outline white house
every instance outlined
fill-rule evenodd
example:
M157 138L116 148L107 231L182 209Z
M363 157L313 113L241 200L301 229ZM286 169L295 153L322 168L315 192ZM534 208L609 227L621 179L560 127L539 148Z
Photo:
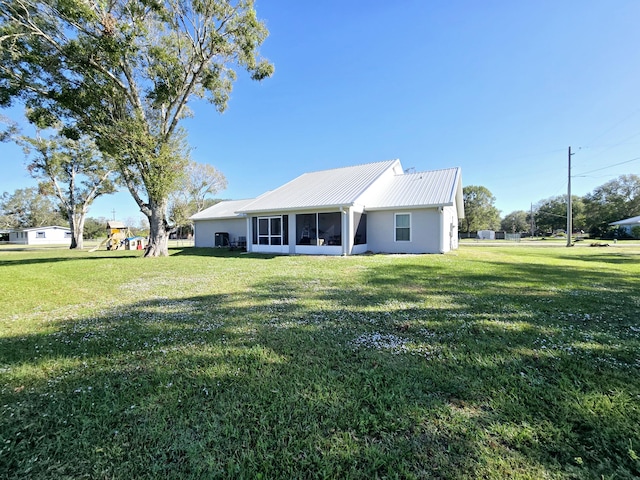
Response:
M70 245L72 236L71 230L69 228L57 226L47 226L43 227L29 228L10 232L9 237L9 243L15 244L34 245L48 245L53 244Z
M207 247L220 245L225 233L232 244L246 240L246 249L251 252L294 254L350 255L370 251L378 253L444 253L458 247L458 220L464 217L461 176L460 168L413 173L405 173L399 159L303 174L286 184L254 199L222 202L200 212L191 217L194 222L196 247Z

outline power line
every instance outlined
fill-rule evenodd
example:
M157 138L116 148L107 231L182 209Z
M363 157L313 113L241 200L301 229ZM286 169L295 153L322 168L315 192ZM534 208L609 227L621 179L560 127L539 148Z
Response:
M596 169L580 173L579 175L572 175L575 177L581 176L585 176L585 175L603 170L617 166L633 162L639 160L640 160L640 157L635 157L635 158L621 162L609 165Z
M640 112L640 107L639 109L634 110L631 114L625 117L607 129L606 129L601 133L593 138L588 144L591 144L616 128ZM624 140L613 146L617 146L625 141ZM609 148L614 148L611 145Z

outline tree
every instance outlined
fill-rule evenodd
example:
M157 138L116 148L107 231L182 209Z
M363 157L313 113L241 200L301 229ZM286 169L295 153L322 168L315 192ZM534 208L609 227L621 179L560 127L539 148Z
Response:
M33 138L22 136L17 140L24 148L29 159L27 169L33 177L41 181L39 190L56 196L65 211L72 234L70 249L82 249L85 220L89 208L95 199L103 195L113 193L116 189L112 179L115 167L113 159L99 152L93 141L85 136L75 139L66 137L60 133L56 136L48 139L40 137Z
M18 189L12 194L4 192L0 198L0 210L2 213L3 228L14 228L16 229L38 227L50 225L61 225L68 222L63 216L58 208L49 197L40 193L37 188L31 187L30 188Z
M212 165L208 164L202 164L195 162L190 162L186 169L185 174L181 180L180 190L186 194L188 200L194 204L195 210L193 214L205 209L206 201L214 195L227 188L227 181L224 175Z
M530 230L530 221L529 214L522 210L518 210L507 214L501 222L501 230L512 233L518 233L525 232Z
M115 0L106 3L93 0L66 0L62 2L14 0L0 0L0 105L8 106L16 97L25 102L30 111L29 120L39 126L47 126L59 121L92 136L102 151L113 156L117 163L122 179L150 224L150 241L146 256L167 255L167 209L169 194L174 191L181 171L188 163L188 150L179 121L189 114L188 102L195 97L206 98L220 112L226 108L237 68L245 68L256 81L273 75L273 65L259 57L258 49L268 35L267 29L257 18L252 0L167 0L160 2L145 0Z
M619 220L640 215L640 175L629 174L621 176L598 187L591 193L584 196L586 224L591 234L601 235L609 230L609 223Z
M107 219L102 217L97 219L92 217L87 217L85 221L84 230L84 237L88 239L94 239L106 236L106 231Z
M534 215L537 228L542 231L548 233L552 233L557 230L566 231L567 223L567 195L561 195L542 200L536 205ZM573 230L585 229L585 207L582 197L572 196L572 222Z
M567 203L566 196L561 195L542 200L535 206L535 220L538 230L548 233L552 233L557 230L565 230L567 225Z
M468 186L463 188L463 196L465 216L460 227L461 231L468 233L474 231L486 229L494 230L498 228L500 223L499 216L499 210L494 206L495 198L487 188L482 186Z
M5 126L0 132L0 142L10 141L18 131L18 127L16 123L10 119L0 114L0 124L4 124Z
M171 196L169 210L169 218L176 227L181 230L185 228L191 229L192 223L190 219L191 216L207 207L211 202L211 197L220 191L225 189L227 185L226 177L213 166L209 164L202 164L195 162L190 162L179 181L179 187Z

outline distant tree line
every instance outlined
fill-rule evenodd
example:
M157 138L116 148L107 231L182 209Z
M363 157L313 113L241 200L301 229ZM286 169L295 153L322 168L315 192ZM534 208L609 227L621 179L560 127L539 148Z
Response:
M0 230L19 230L27 228L34 228L48 226L64 226L68 224L67 215L67 210L56 201L54 196L43 195L36 186L17 190L12 193L4 192L0 197ZM87 239L95 239L106 236L106 226L109 219L102 217L89 217L85 218L83 236ZM148 235L148 225L144 218L138 219L128 218L123 221L135 235Z
M566 230L567 222L567 195L561 195L541 200L534 205L531 211L518 210L511 212L500 218L500 211L494 206L495 198L487 188L482 186L468 186L463 189L465 218L460 221L459 229L463 233L474 233L480 230L499 230L509 233L532 233L532 225L534 235L543 235ZM609 223L640 215L640 176L628 173L601 185L585 196L572 196L572 217L573 231L584 232L594 237L604 237L611 236L615 230Z

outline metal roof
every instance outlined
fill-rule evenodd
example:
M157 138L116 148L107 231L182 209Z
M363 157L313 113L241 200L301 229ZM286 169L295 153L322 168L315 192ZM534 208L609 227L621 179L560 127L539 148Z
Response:
M398 208L456 206L460 218L464 218L464 209L462 197L461 172L459 167L403 175L399 160L386 161L307 173L272 191L267 192L255 199L250 199L221 202L193 215L191 220L226 219L238 218L246 214L266 212L277 212L347 206L359 203L367 210L380 210Z
M618 221L609 223L609 225L631 225L640 224L640 216L635 216L637 217L633 217Z
M123 222L111 220L107 222L107 228L114 229L122 229L126 228L126 226Z
M251 203L240 209L242 213L293 210L352 205L361 194L376 180L385 172L396 165L401 166L398 159L379 162L307 173L302 175L274 190L261 195Z
M67 231L71 231L69 227L57 226L42 226L40 227L33 227L20 229L16 229L9 231L13 233L17 232L21 232L38 231L49 229L55 229L53 230L59 229Z
M416 207L456 205L456 198L460 184L460 167L399 175L392 177L378 195L373 196L365 206L366 210L405 207Z
M241 217L241 214L237 213L242 208L253 201L255 199L244 199L242 200L236 200L222 201L191 216L190 219L195 220L220 219Z

